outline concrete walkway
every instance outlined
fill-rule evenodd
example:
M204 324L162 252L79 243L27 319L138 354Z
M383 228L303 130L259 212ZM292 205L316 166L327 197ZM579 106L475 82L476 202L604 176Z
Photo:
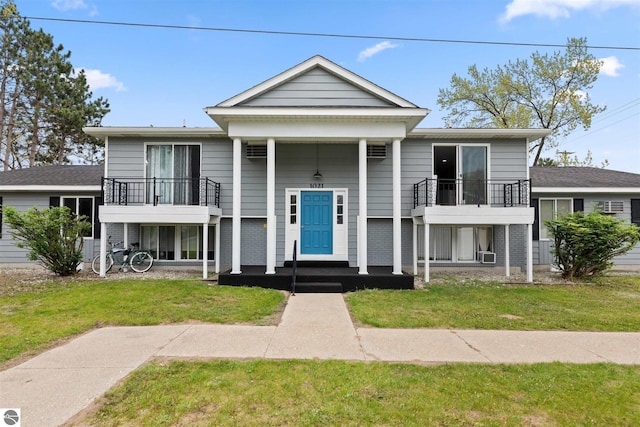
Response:
M46 352L20 365L0 373L0 408L21 408L22 426L56 426L62 424L102 395L124 377L153 357L246 358L289 359L334 359L364 361L393 361L423 363L465 362L474 363L529 363L558 361L574 363L608 362L622 364L640 364L640 333L532 332L505 331L354 328L341 294L299 294L289 299L280 324L276 326L208 325L181 325L138 327L111 327L94 330L64 345Z

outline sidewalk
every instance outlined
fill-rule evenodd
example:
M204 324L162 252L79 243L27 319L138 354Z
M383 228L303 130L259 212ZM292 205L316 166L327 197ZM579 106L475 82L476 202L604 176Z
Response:
M549 362L640 364L640 333L534 332L505 331L355 328L350 318L342 294L299 294L290 298L280 324L276 326L216 325L181 325L138 327L110 327L95 330L59 347L46 352L20 365L0 373L0 407L21 409L23 426L56 426L63 423L103 394L124 377L153 357L169 357L297 359L335 359L361 361L391 361L421 363L465 362L472 363L526 363Z

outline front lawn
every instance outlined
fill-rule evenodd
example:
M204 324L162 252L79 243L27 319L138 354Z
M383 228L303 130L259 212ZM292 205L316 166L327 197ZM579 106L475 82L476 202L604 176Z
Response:
M92 328L109 325L153 325L193 321L217 323L233 323L272 324L270 317L280 310L285 297L281 292L256 288L213 286L204 283L200 280L185 279L179 280L154 279L106 280L67 280L35 284L31 290L21 291L16 294L0 296L0 364L19 355L36 351L59 339L82 333Z
M640 276L627 275L606 277L593 283L574 285L513 285L475 280L458 281L452 278L440 284L426 285L424 289L407 291L369 290L350 294L346 298L355 321L371 326L390 328L443 328L476 329L544 330L599 331L640 331Z
M511 365L459 365L418 366L409 364L365 363L337 361L254 361L164 362L157 361L135 372L120 386L106 394L96 412L75 420L72 424L109 426L132 425L164 426L175 425L230 426L247 425L296 426L324 425L341 426L372 425L444 426L455 425L487 425L514 426L581 425L624 426L640 425L640 367L604 364L584 365L559 364Z

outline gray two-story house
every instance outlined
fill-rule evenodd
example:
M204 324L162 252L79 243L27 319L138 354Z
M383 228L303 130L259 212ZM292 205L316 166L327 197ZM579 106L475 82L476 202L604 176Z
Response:
M105 141L106 157L102 187L104 204L98 209L101 223L101 253L106 253L106 236L113 235L151 250L161 263L202 263L204 278L212 271L239 277L249 268L270 276L291 260L345 264L364 277L384 266L393 275L421 271L428 282L430 266L498 266L509 276L512 267L526 272L527 280L532 281L534 208L530 206L528 143L547 134L547 129L421 129L416 126L429 112L318 55L204 111L218 125L210 128L88 127L84 131Z

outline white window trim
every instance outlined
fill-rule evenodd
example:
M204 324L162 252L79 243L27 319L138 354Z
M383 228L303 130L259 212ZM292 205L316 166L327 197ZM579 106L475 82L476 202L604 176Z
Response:
M95 196L81 195L67 195L63 196L60 196L60 206L64 206L64 199L76 199L76 211L74 214L78 215L79 199L82 198L91 199L92 206L91 211L91 215L88 221L91 225L91 237L83 237L84 240L93 240L95 235L95 229L101 225L99 224L94 224L95 215L96 213Z

